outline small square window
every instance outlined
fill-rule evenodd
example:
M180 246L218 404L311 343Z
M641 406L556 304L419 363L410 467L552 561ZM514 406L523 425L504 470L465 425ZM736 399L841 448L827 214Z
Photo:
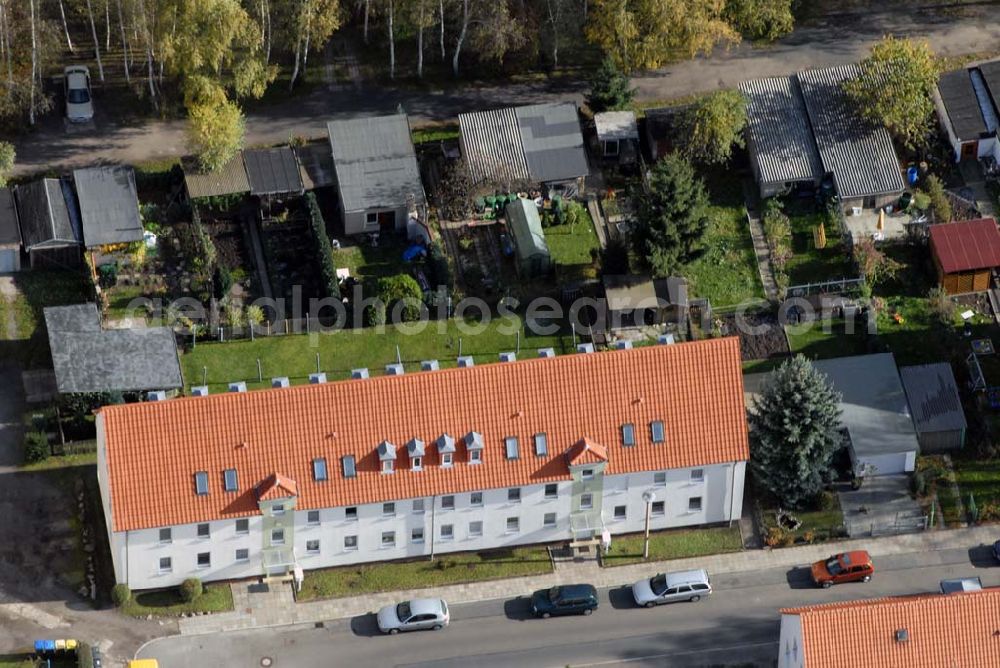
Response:
M545 485L544 492L544 498L549 499L553 499L558 497L558 484L554 483L550 483Z
M394 516L396 511L394 502L388 502L383 504L382 509L382 514L386 516Z
M583 510L588 510L593 508L593 495L590 493L583 493L580 498L580 508Z
M654 501L651 505L651 514L657 516L661 516L665 514L665 501Z
M204 471L198 471L194 475L196 494L199 495L208 495L208 473Z
M201 539L206 539L210 537L210 525L207 523L201 523L197 525L197 537Z
M416 456L411 458L411 467L413 471L418 471L422 470L422 457Z
M441 497L441 506L443 510L453 510L455 507L455 499L454 495L446 495Z
M210 552L197 553L197 568L207 568L211 566L211 557Z
M663 443L665 439L665 434L664 423L661 421L654 421L650 423L650 429L651 439L653 443Z
M418 528L413 528L411 531L411 543L424 543L424 528L420 527Z
M556 513L545 513L543 517L543 525L548 528L555 527L556 523Z
M285 512L285 508L284 504L274 504L272 507L272 516L282 516Z
M614 520L625 520L627 512L627 507L624 505L614 506Z
M284 529L280 528L276 528L271 530L271 545L283 545L285 541L284 540Z
M692 482L700 482L704 480L704 469L699 468L697 469L692 469L691 472L690 478Z
M395 531L386 531L381 533L381 544L383 548L394 547L395 545Z
M226 492L234 492L239 490L238 482L238 475L236 469L226 469L224 472L224 488Z
M509 488L507 494L508 502L513 503L520 503L521 499L521 488Z
M382 470L381 468L383 474L390 474L394 473L394 460L384 460L382 463Z
M241 548L235 550L235 562L245 562L249 561L249 550L246 548Z
M356 472L355 457L352 455L345 455L341 459L343 474L343 478L352 478L356 477Z
M328 477L327 463L325 458L318 458L313 460L313 469L314 479L317 481L326 481Z
M365 221L366 227L372 227L378 225L378 212L367 212Z
M451 524L442 524L441 527L441 540L452 540L454 537L454 526Z
M479 507L483 506L483 492L472 492L470 495L470 505L475 507Z
M356 551L358 548L358 535L346 535L344 538L344 549L347 551Z
M693 497L689 498L689 504L688 508L689 512L697 512L702 510L702 497Z
M425 512L425 499L416 499L412 501L412 512L416 514L420 514Z
M161 528L159 531L159 543L172 543L172 528Z
M235 523L235 530L237 534L249 534L249 519L237 519Z
M320 541L315 539L313 540L308 540L306 543L306 552L309 554L320 554Z
M159 560L159 571L163 573L172 572L172 557L161 557Z
M358 518L358 507L345 507L345 519L348 521L356 521Z
M519 533L519 517L508 517L506 520L506 533Z
M594 469L583 469L581 472L581 480L592 480L594 477Z
M666 472L654 472L653 479L654 485L659 486L666 486Z
M469 450L469 464L480 464L482 461L482 450Z
M453 464L453 453L441 453L441 467L451 467Z
M622 425L621 429L622 437L623 446L635 446L635 431L633 423L627 423Z
M515 460L519 458L519 449L517 437L507 437L504 439L506 459L511 460Z
M538 433L534 435L534 444L536 456L541 457L546 456L548 451L547 436L545 433Z
M307 512L307 523L310 525L320 525L320 510L311 510Z
M483 532L483 525L482 521L471 521L469 524L469 536L474 537L482 536Z

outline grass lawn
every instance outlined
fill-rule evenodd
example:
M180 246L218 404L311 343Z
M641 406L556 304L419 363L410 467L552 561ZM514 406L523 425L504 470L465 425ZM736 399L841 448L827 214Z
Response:
M201 612L223 612L233 610L233 601L230 586L226 584L205 584L204 593L193 602L187 603L181 599L177 588L133 594L133 598L121 608L122 613L135 617L143 617L147 615L166 617L175 617L182 613Z
M71 454L51 456L39 462L22 465L19 470L24 471L39 471L57 469L70 467L96 465L96 452L84 452Z
M842 511L838 499L836 508L829 510L793 511L792 514L802 522L801 526L791 533L794 538L795 542L819 542L839 539L843 534L844 524ZM776 526L775 509L763 509L763 516L765 531ZM811 534L812 540L807 540L807 534Z
M979 460L954 458L953 463L955 475L963 502L967 503L969 495L972 494L982 519L1000 519L988 517L984 510L989 505L1000 511L1000 463L996 460Z
M953 469L948 467L944 457L937 455L928 455L926 456L918 456L916 468L923 474L926 481L928 493L935 492L939 503L944 520L948 526L956 526L964 522L962 501L955 494L952 482L957 481L957 472ZM966 492L960 488L959 493L964 496Z
M596 278L597 271L591 251L600 249L600 243L588 212L583 208L582 219L574 224L553 225L545 229L545 239L555 266L559 282Z
M403 239L390 235L381 235L378 247L372 247L368 244L351 246L332 251L334 264L338 268L348 268L352 276L361 281L399 274L406 272L407 266L402 260L402 254L409 244Z
M12 654L0 654L0 668L32 668L37 665L28 657L28 654L10 653Z
M142 287L137 285L120 285L115 287L107 292L109 298L108 315L111 318L121 318L136 315L134 310L129 308L129 304L134 300L144 296L144 291Z
M815 247L814 231L820 224L828 222L824 211L817 211L814 203L794 200L786 202L785 211L791 221L792 231L792 248L793 254L786 264L790 285L819 282L854 276L856 271L842 244L840 229L837 225L826 224L825 229L827 242L825 248L819 249Z
M306 572L301 591L297 595L297 600L303 601L389 591L414 589L468 582L536 575L552 572L551 563L546 547L527 547L440 555L434 561L424 560L367 564Z
M438 359L442 367L455 366L460 344L462 355L472 355L478 364L497 362L499 352L516 350L518 329L522 329L520 358L534 358L538 348L553 347L558 355L574 351L572 335L567 333L540 336L524 330L518 317L492 320L481 333L461 332L455 319L386 327L381 334L378 328L350 329L315 335L304 334L266 337L222 343L201 343L180 358L187 386L208 383L214 392L223 389L232 381L246 380L249 388L270 387L270 377L288 376L293 384L308 383L308 375L316 371L316 355L320 356L321 369L327 373L330 380L348 378L351 368L368 367L372 375L382 375L386 364L395 363L397 346L407 371L419 371L421 360ZM261 359L264 383L257 383L257 359ZM469 321L463 328L478 327Z
M862 354L866 353L867 337L862 323L855 324L853 333L847 333L845 320L830 320L827 328L823 322L808 323L800 325L786 326L790 347L793 354L802 354L812 359L821 359Z
M739 179L729 175L708 180L708 186L711 203L708 228L704 239L705 249L703 254L683 268L680 273L689 280L692 296L708 298L716 308L764 299L764 294L759 276L743 202Z
M459 128L457 123L450 122L448 123L432 124L414 128L411 133L413 143L417 144L435 141L458 139L459 135Z
M45 328L43 307L78 303L88 300L83 274L75 271L34 270L14 274L14 283L20 293L11 304L6 304L3 313L6 319L9 308L14 318L16 333L13 341L8 340L9 351L5 350L4 357L18 360L25 370L52 365ZM0 328L0 339L7 339L6 321Z
M656 561L740 551L742 550L742 541L738 528L734 526L697 529L684 529L650 532L649 561ZM616 566L643 562L644 535L640 533L623 536L617 536L612 539L609 554L601 556L603 566Z

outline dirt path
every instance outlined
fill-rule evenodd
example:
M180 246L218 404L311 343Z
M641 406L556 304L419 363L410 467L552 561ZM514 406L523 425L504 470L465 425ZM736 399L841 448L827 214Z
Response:
M4 315L4 322L3 324L6 340L15 340L17 337L17 323L13 307L18 291L11 275L0 275L0 299L4 300L5 307L2 311Z

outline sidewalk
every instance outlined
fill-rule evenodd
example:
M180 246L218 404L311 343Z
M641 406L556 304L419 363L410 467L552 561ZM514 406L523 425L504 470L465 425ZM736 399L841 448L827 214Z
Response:
M180 632L184 635L206 634L261 627L312 623L358 616L373 612L383 606L416 596L444 598L452 605L487 600L514 598L528 594L537 589L575 582L587 582L599 588L625 585L659 572L703 567L713 574L753 571L800 566L822 559L832 554L857 549L867 549L877 562L879 556L938 551L993 543L997 536L996 526L981 526L972 528L927 532L898 536L852 540L771 550L757 550L606 568L601 568L593 561L560 565L556 571L546 575L453 585L410 591L397 591L295 604L286 585L257 602L254 598L260 594L243 595L248 583L234 583L234 601L238 601L235 612L180 619Z

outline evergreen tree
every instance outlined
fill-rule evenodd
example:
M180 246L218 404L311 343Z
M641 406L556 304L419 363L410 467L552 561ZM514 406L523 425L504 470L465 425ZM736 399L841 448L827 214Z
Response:
M756 480L774 495L785 508L801 508L819 493L832 477L831 464L834 453L841 444L840 397L831 387L824 376L802 355L797 355L784 363L767 379L754 403L749 419L750 428L751 466Z
M638 196L637 209L638 223L631 236L635 255L655 277L666 277L674 274L682 265L691 260L700 247L708 222L708 195L703 181L699 178L690 162L678 154L668 154L651 169L647 189Z
M633 100L636 90L629 87L630 82L628 76L622 72L611 58L605 58L601 65L595 73L591 83L591 91L587 98L588 105L594 113L606 111L627 109Z

